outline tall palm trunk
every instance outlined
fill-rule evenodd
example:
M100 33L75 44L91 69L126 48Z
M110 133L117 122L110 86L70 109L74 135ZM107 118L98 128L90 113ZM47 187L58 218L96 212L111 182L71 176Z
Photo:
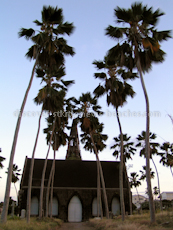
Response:
M170 165L170 170L173 178L173 174L171 166Z
M149 199L150 215L150 219L153 224L155 221L155 210L153 198L151 184L150 166L150 147L149 140L150 122L150 118L149 101L148 96L145 85L143 78L142 70L140 61L139 56L137 51L137 64L136 62L137 68L139 73L142 86L145 98L146 104L146 132L145 147L146 165L146 172L147 186Z
M94 147L95 155L96 153L96 158L99 164L100 175L102 184L103 192L105 206L106 214L106 218L109 219L109 211L107 197L106 193L105 184L104 180L103 173L100 161L98 155L97 149L94 142L93 137L91 131L90 134L91 140L92 142Z
M16 193L16 206L18 206L18 196L17 189L15 183L14 184L14 185Z
M51 170L49 176L47 188L46 195L46 215L44 216L48 217L49 205L49 191L52 177L53 171L53 167L51 167Z
M117 119L119 127L120 132L121 148L120 161L119 174L119 178L120 194L120 199L121 211L122 221L126 220L125 219L125 211L124 198L123 183L123 168L124 164L123 155L124 154L123 147L123 135L120 121L118 113L118 109L116 106L116 111Z
M42 114L43 112L43 107L39 118L38 127L37 133L36 137L33 151L32 156L30 168L29 177L28 184L27 199L27 223L30 223L30 215L31 201L31 197L32 181L33 174L34 164L34 160L35 152L37 144L40 128Z
M126 175L128 188L129 198L129 203L130 215L132 215L132 198L131 189L129 181L126 167L125 162L124 160L124 170Z
M137 188L138 187L135 187L136 189L137 194L140 207L142 213L142 206L140 200L139 194Z
M4 196L3 210L1 216L1 222L4 223L7 221L7 216L9 203L10 189L12 179L12 175L13 163L15 152L17 141L20 125L22 116L26 102L28 95L29 91L31 87L34 75L35 70L37 63L37 57L35 63L36 64L34 64L30 80L26 91L25 94L21 107L17 122L14 136L13 141L12 147L11 151L9 164L8 171L6 186L5 197Z
M54 181L55 167L55 162L56 150L54 150L54 157L52 167L53 167L52 172L52 181L51 188L50 203L50 218L52 218L52 209L53 195L53 189Z
M42 173L42 178L41 182L40 195L39 211L39 218L43 217L42 216L43 199L44 184L46 169L47 165L47 161L50 149L51 143L53 136L55 128L56 118L55 116L55 119L53 127L51 136L49 141L49 145L46 157L44 164L44 167Z
M100 176L99 163L96 157L97 167L97 217L99 217L100 215L101 214L101 219L103 218L102 202L101 199L101 191L100 180ZM99 212L101 211L101 213Z
M156 171L158 184L159 195L160 203L160 210L162 211L163 210L162 205L162 201L160 191L160 187L159 176L157 168L155 163L153 159L154 158L151 158Z

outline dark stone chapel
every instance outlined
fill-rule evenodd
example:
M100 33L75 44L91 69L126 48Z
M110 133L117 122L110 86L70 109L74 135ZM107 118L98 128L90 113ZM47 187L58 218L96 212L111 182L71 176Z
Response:
M71 130L69 143L65 160L55 160L55 172L53 188L53 196L52 215L65 221L72 222L79 222L87 220L90 218L97 216L97 165L96 161L83 161L81 158L77 126L73 124ZM120 201L119 178L119 162L111 161L101 161L105 182L109 211L114 215L120 215ZM38 216L41 179L45 159L35 159L32 184L31 205L31 216ZM29 173L31 159L26 157L24 165L19 194L19 204L20 210L26 209L26 205ZM48 160L45 178L43 202L43 212L45 215L45 205L47 184L53 160ZM129 194L127 181L128 179L124 171L124 193L125 209L129 214ZM103 213L105 216L104 202L103 202ZM103 192L102 194L102 202L103 200Z

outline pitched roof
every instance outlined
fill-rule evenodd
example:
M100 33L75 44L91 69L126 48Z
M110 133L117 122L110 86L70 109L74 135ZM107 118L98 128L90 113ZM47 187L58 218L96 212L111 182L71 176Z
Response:
M61 187L92 188L97 188L97 166L95 161L89 161L69 160L55 160L55 172L54 187ZM101 163L103 171L105 182L106 188L119 188L119 162L112 162L102 161ZM35 159L34 163L33 182L33 186L40 186L41 182L42 172L45 160L43 159ZM31 160L32 159L26 158L21 185L21 187L28 185L28 178ZM47 168L45 178L45 185L46 187L53 160L48 160L47 164ZM124 183L124 187L128 187L126 181Z

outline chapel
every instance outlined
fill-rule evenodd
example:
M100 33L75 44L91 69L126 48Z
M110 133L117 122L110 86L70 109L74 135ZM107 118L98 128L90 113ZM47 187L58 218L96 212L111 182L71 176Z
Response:
M55 171L53 189L53 196L52 215L67 222L79 222L88 220L90 218L97 216L97 165L96 161L86 161L82 160L80 150L77 126L73 121L65 160L55 160ZM115 161L101 161L102 168L105 182L109 211L114 215L118 215L121 213L120 206L119 171L119 167L120 163ZM45 159L34 159L34 167L32 184L31 203L31 216L38 216L40 191L42 172ZM19 204L20 210L26 209L26 205L28 184L29 172L31 160L30 158L26 157L24 164L23 172L20 186L19 197ZM129 200L128 179L124 171L123 178L123 185L125 206L125 210L129 213L130 205ZM48 159L44 185L43 208L43 215L45 212L45 205L47 185L50 172L53 160ZM104 201L103 204L103 214L105 215ZM103 202L103 191L101 191L102 200Z

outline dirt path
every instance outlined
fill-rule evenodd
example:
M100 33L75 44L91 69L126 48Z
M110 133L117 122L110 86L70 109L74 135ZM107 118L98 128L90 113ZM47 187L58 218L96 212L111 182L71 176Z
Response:
M90 225L86 222L82 222L78 223L63 223L60 229L61 230L77 230L75 229L82 230L94 230L94 228L89 226Z

